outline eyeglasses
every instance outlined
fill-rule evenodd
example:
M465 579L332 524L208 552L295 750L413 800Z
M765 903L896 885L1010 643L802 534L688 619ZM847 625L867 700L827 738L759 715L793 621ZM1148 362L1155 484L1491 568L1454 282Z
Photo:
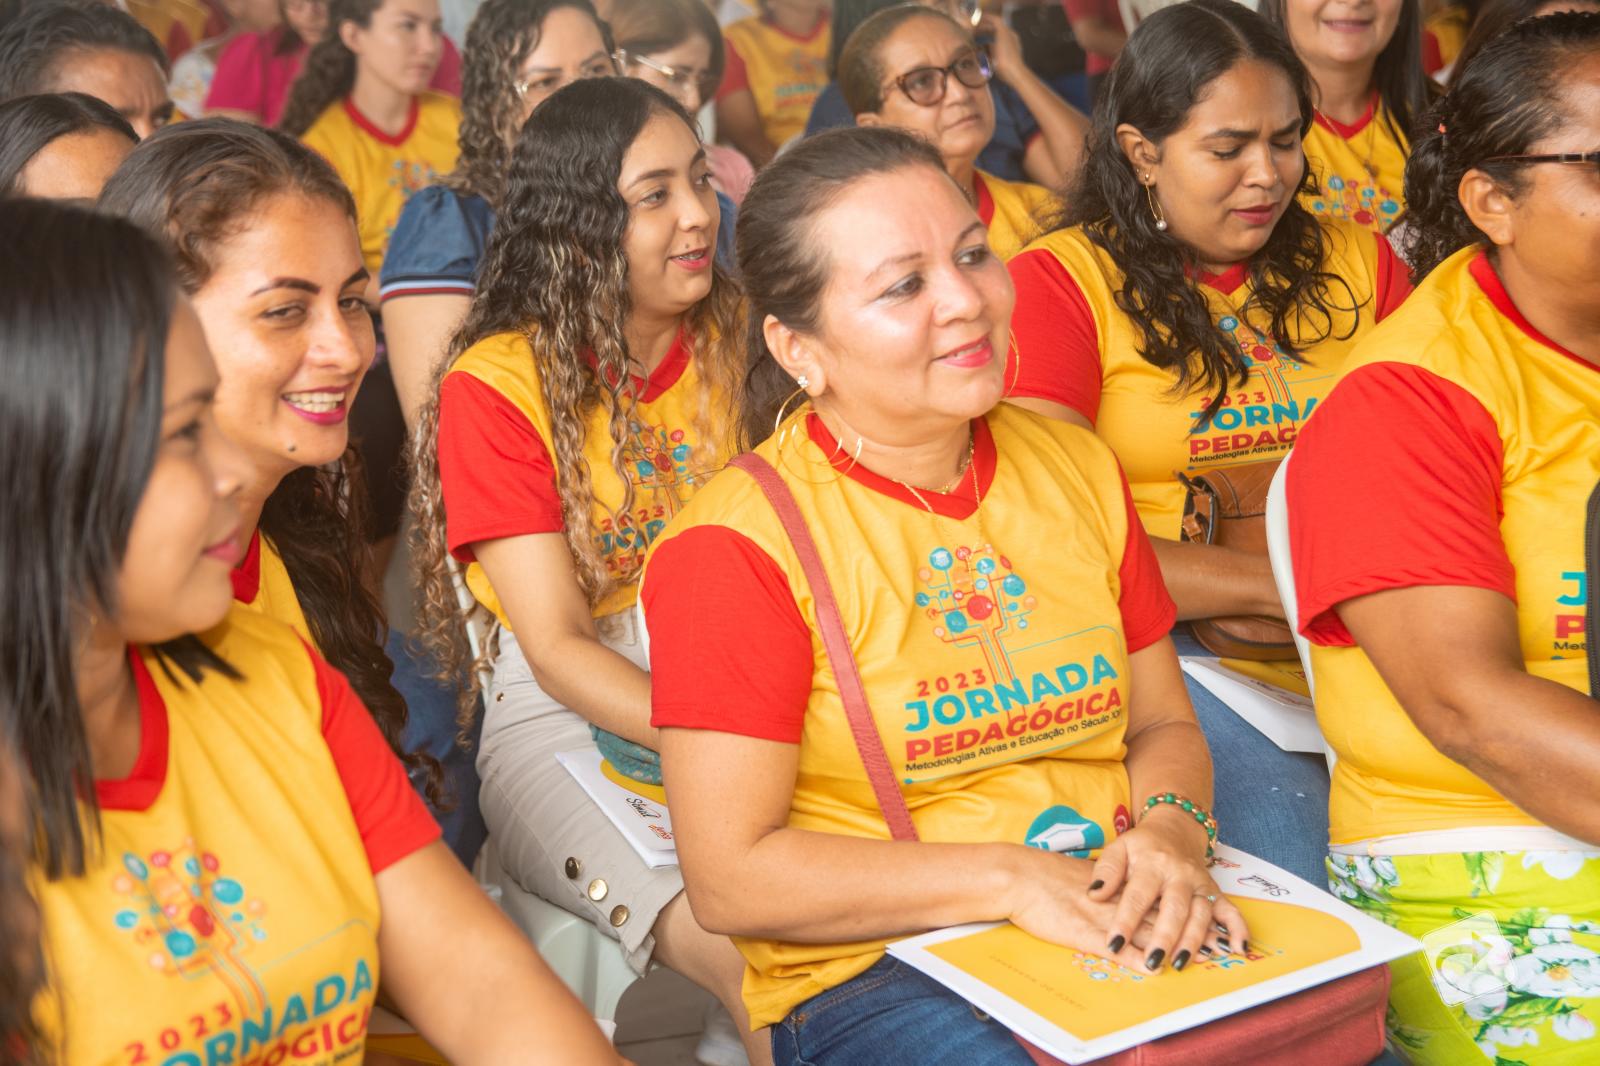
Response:
M576 77L568 78L561 71L545 70L513 83L513 88L519 98L525 98L532 91L537 90L541 98L550 95L574 81L592 78L615 76L620 72L613 64L614 57L597 52L597 57L584 65Z
M1600 171L1600 150L1582 153L1536 154L1526 155L1508 155L1493 157L1484 162L1514 161L1532 163L1592 164Z
M988 56L980 51L968 51L946 68L924 67L914 69L896 78L893 83L914 103L920 106L934 106L943 100L947 92L949 76L953 75L963 85L971 89L985 88L994 75Z
M668 65L639 54L620 49L612 55L616 62L624 68L631 63L640 65L658 73L676 89L696 88L706 95L708 82L712 79L712 70Z

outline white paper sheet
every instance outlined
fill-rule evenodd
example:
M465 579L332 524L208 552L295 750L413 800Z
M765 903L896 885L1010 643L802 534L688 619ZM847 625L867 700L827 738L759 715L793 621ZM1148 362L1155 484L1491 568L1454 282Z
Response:
M665 805L627 790L606 777L601 770L602 757L595 747L557 754L556 758L575 779L650 868L678 866L670 815Z
M1214 658L1182 656L1179 660L1184 671L1284 751L1325 754L1325 742L1315 717L1312 701L1307 697L1244 675L1227 667Z

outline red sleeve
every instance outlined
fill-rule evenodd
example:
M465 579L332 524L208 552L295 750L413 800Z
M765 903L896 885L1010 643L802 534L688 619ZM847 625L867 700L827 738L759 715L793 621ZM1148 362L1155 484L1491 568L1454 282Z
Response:
M1176 605L1165 586L1160 567L1147 533L1137 512L1125 475L1121 479L1127 515L1128 531L1119 572L1121 589L1119 607L1127 648L1130 653L1143 649L1168 635L1176 621Z
M813 639L797 608L786 577L769 555L742 534L722 526L694 527L659 544L647 567L640 594L650 645L652 725L707 729L790 743L799 743L814 676Z
M443 36L441 58L430 84L431 89L456 97L461 96L461 59L457 48L448 36Z
M267 62L265 34L245 33L225 45L218 58L214 75L204 104L205 110L224 109L241 111L262 115L265 109L264 93L266 77L265 67Z
M1375 319L1380 322L1400 306L1412 291L1408 268L1394 250L1386 235L1374 233L1377 249L1377 288L1375 302Z
M440 829L409 780L403 766L384 739L370 713L352 690L348 681L307 645L316 673L318 690L322 705L322 734L332 755L374 875L441 837Z
M1308 639L1325 646L1348 646L1355 643L1334 609L1350 599L1382 590L1432 585L1481 587L1515 598L1515 573L1500 535L1503 448L1496 424L1480 402L1463 388L1424 369L1405 364L1381 363L1359 367L1339 383L1307 424L1292 453L1286 491L1290 514L1290 542L1298 606L1297 626Z
M1422 65L1424 73L1431 77L1435 76L1445 66L1442 54L1442 50L1437 36L1433 30L1424 28L1422 35Z
M441 486L447 518L447 545L457 559L468 563L475 559L470 547L475 542L510 536L562 531L564 523L554 467L547 446L525 414L495 389L467 373L450 373L441 384L438 443Z
M1009 396L1043 399L1069 406L1093 422L1098 414L1103 374L1099 348L1098 330L1080 284L1050 251L1036 248L1011 259L1007 265L1017 292L1012 321L1013 347L1008 356L1007 382L1013 382Z
M1113 28L1124 28L1119 5L1115 0L1063 0L1063 7L1070 22L1092 17L1097 17Z
M725 36L725 67L722 80L715 94L715 100L720 101L735 92L749 89L748 70L744 59L733 41Z

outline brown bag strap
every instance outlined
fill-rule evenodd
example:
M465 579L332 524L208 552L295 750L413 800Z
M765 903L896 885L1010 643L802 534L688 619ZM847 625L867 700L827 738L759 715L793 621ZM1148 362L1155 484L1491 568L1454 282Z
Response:
M831 585L806 522L790 490L770 463L753 453L744 453L729 462L752 477L775 511L789 537L812 593L817 623L824 649L835 675L851 732L882 814L895 841L913 841L919 839L872 714Z

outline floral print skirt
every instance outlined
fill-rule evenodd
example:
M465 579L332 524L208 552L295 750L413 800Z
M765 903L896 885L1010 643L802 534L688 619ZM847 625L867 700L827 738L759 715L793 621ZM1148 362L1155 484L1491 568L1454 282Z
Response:
M1423 942L1423 951L1395 962L1387 1025L1393 1046L1415 1066L1469 1066L1475 1062L1506 1066L1585 1066L1600 1063L1600 852L1528 852L1458 853L1380 857L1333 854L1328 859L1330 889L1337 897Z

